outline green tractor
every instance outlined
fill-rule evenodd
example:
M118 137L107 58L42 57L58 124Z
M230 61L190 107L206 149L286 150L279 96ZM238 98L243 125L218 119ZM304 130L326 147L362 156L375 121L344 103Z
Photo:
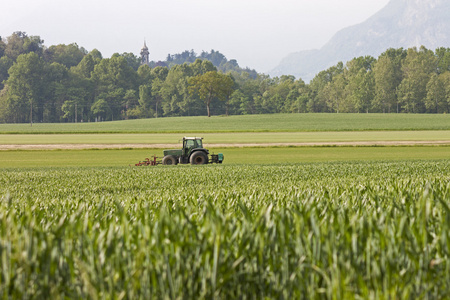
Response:
M222 163L224 159L224 155L221 153L208 155L210 150L203 148L202 137L183 137L183 144L182 149L168 150L163 151L164 156L162 160L162 165L167 165L186 164L199 165L211 163Z

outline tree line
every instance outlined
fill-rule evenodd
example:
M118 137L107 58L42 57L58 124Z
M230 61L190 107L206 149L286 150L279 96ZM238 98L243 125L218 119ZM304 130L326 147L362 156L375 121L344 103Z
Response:
M235 60L228 60L219 51L203 52L199 55L192 51L168 56L165 62L153 62L149 65L140 65L140 59L131 53L114 54L109 58L103 58L101 53L95 49L89 52L75 44L45 47L40 37L17 32L4 39L0 39L0 122L6 123L43 122L80 122L175 116L320 112L339 113L448 113L450 105L450 48L440 48L434 51L424 48L388 49L376 59L370 56L354 58L346 63L339 62L334 66L317 74L309 84L288 74L273 78L249 69L242 69Z

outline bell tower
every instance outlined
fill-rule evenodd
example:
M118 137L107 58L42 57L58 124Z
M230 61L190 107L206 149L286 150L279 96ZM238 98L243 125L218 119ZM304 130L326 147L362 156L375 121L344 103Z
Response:
M149 65L150 61L149 60L149 55L150 53L147 46L146 47L146 42L144 39L144 45L140 52L141 56L141 65Z

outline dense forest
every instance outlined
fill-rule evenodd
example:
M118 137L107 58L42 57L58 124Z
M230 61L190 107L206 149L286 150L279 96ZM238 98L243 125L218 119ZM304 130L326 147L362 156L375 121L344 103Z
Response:
M321 72L309 83L291 76L272 77L239 67L237 60L228 60L219 51L203 52L198 56L194 51L186 51L180 54L168 55L166 61L152 62L148 65L141 65L138 57L131 53L115 54L110 58L104 58L98 50L87 51L76 44L46 46L39 36L29 36L22 31L0 40L0 123L47 122L81 122L175 116L320 112L337 113L448 113L450 106L450 48L439 48L434 51L424 48L388 49L377 58L368 56L355 58L345 63L340 62L334 66Z

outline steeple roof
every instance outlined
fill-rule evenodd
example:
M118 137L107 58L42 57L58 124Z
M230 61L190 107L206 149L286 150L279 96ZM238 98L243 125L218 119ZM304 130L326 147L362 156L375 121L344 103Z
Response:
M142 49L143 50L148 50L148 48L146 44L146 42L144 39L144 45Z

